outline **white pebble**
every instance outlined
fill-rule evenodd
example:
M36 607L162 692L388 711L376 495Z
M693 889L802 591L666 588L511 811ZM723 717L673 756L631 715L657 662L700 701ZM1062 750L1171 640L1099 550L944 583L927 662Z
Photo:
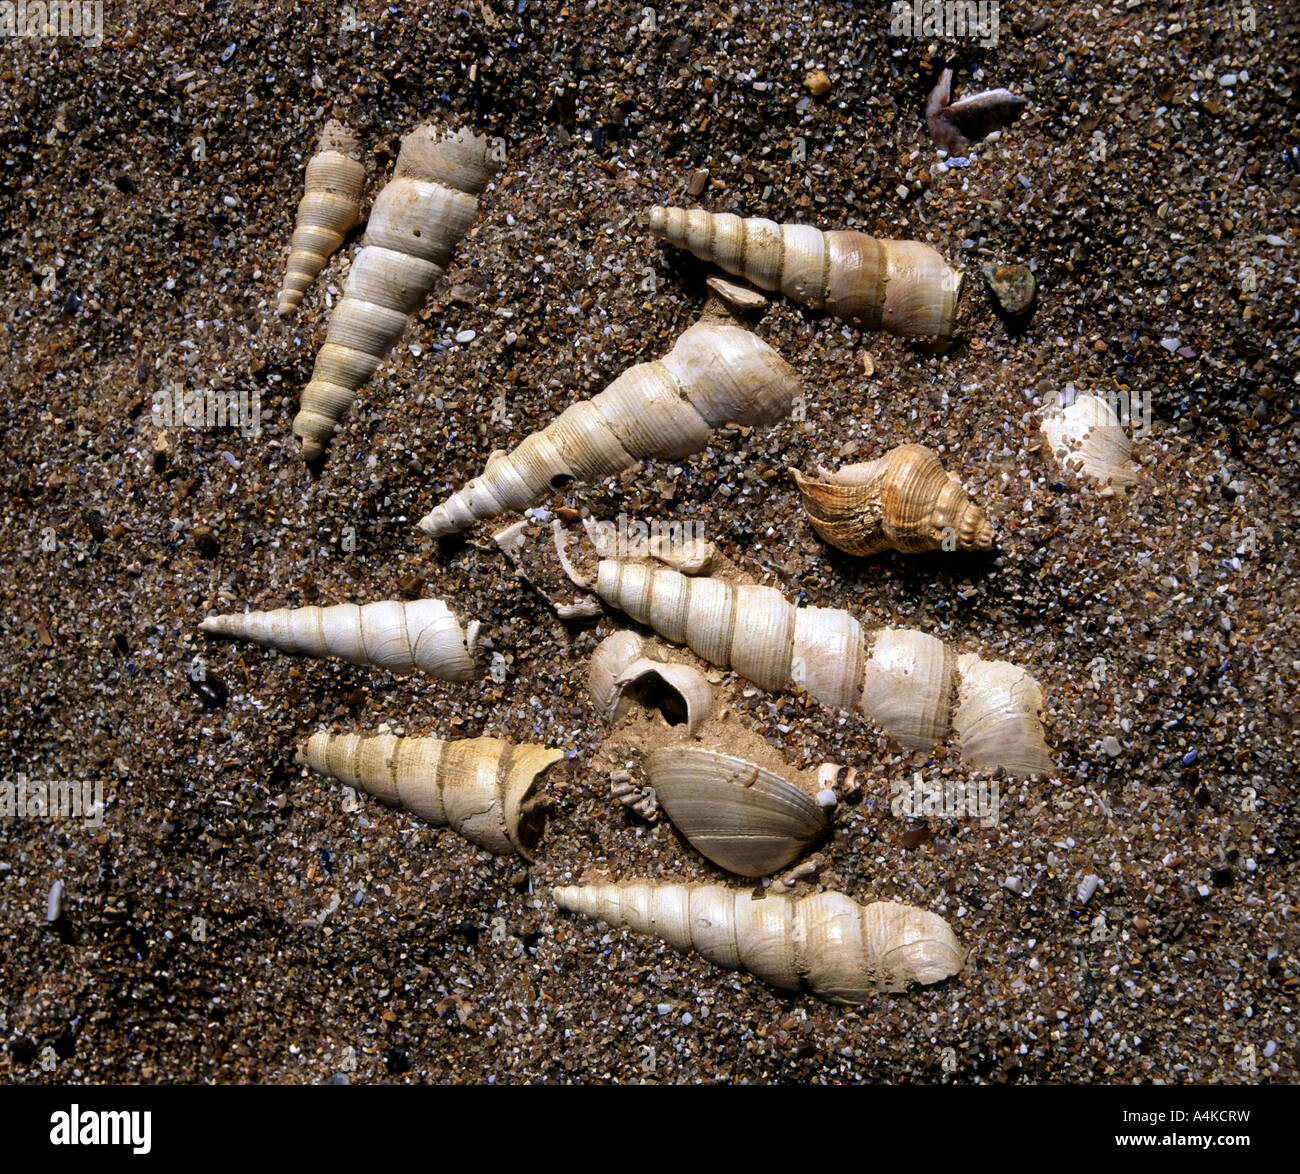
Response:
M1200 896L1204 898L1209 896L1211 892L1210 886L1206 884L1201 884L1197 886L1197 891Z
M690 1026L693 1021L692 1015L688 1012L683 1015L682 1022L684 1026Z
M657 1005L657 1013L661 1016L666 1016L672 1009L672 1005L667 1003L661 1003Z
M47 922L54 922L58 920L62 911L62 899L64 887L62 880L56 880L50 889L47 898L46 916Z
M1093 874L1087 874L1077 887L1077 897L1080 904L1086 904L1096 892L1100 883L1099 877Z
M476 336L476 332L470 328L459 332L455 336L455 341L459 343L467 343L473 340Z
M1020 877L1012 875L1004 879L1003 883L1003 887L1016 894L1020 894L1023 889L1023 883Z
M1236 85L1238 81L1238 76L1233 73L1226 73L1220 77L1219 82L1220 86L1226 88L1232 87Z
M1116 757L1122 753L1122 747L1118 740L1115 736L1111 735L1104 739L1102 745L1103 750L1109 757Z
M1262 1056L1267 1059L1272 1057L1276 1051L1276 1045L1275 1041L1269 1041L1265 1046L1262 1052Z
M837 797L834 791L829 788L825 788L817 793L816 800L820 806L827 808L834 807L837 803Z

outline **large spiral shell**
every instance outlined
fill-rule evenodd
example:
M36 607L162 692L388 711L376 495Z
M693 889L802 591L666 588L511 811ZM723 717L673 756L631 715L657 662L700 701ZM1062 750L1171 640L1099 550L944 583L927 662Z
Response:
M800 388L796 374L774 350L752 333L733 323L711 319L698 322L682 334L665 358L631 367L597 396L571 405L548 427L527 437L514 451L490 460L483 473L420 520L420 529L435 537L465 529L480 520L532 507L554 490L574 481L591 481L607 477L647 458L681 459L705 448L713 429L728 423L751 425L771 424L788 413Z
M278 300L277 314L282 318L289 318L301 304L305 292L359 219L365 170L358 158L357 140L351 130L336 120L328 120L321 135L318 151L307 163L304 195L298 207L286 270Z
M932 985L961 971L966 957L950 926L940 916L901 903L878 901L862 906L841 893L826 892L800 897L770 895L756 901L750 892L713 885L660 884L638 881L559 887L552 892L559 907L655 936L683 951L694 949L707 959L729 969L745 969L775 987L795 991L805 990L835 1004L862 1004L878 993L902 991L910 984Z
M404 137L393 177L374 200L363 247L353 262L342 297L331 315L328 331L293 426L305 460L318 458L358 392L403 333L409 321L448 264L453 251L478 212L477 196L485 189L494 171L488 140L464 131L449 137L424 124Z
M821 468L813 478L794 472L813 529L828 543L853 555L869 556L890 548L907 554L938 549L985 550L993 545L993 530L980 508L969 498L955 474L946 473L937 455L923 445L909 444L894 449L875 461L847 466L834 473Z
M326 607L280 608L272 611L212 616L199 625L204 633L248 640L285 652L339 658L357 665L372 665L403 675L417 669L431 676L448 681L470 681L476 674L476 649L480 624L474 622L465 631L447 604L432 598L413 601L383 601L364 605L342 604Z
M856 231L823 231L812 226L777 223L763 218L743 218L734 214L655 206L649 212L649 227L655 235L767 290L779 290L800 303L870 328L907 336L951 336L962 278L932 247L918 242L877 239Z
M937 638L918 631L883 628L868 630L847 610L811 607L797 608L774 587L737 585L714 578L692 578L664 568L607 559L599 561L595 590L602 599L674 643L686 645L711 664L730 668L763 689L779 691L798 686L823 705L861 710L904 746L927 750L952 735L962 755L978 767L1003 768L1013 775L1048 774L1055 768L1039 715L1044 703L1036 680L1016 665L959 655Z
M391 806L402 807L436 826L448 826L475 844L497 854L516 852L529 860L544 827L540 808L528 804L548 769L565 756L564 751L533 744L514 745L491 737L449 741L391 735L365 737L355 734L333 735L322 732L314 734L300 749L299 760L315 770L368 793Z
M669 746L656 749L644 762L647 781L670 820L696 849L717 865L740 876L757 877L769 875L793 861L831 826L826 809L795 785L771 771L735 756L695 746Z

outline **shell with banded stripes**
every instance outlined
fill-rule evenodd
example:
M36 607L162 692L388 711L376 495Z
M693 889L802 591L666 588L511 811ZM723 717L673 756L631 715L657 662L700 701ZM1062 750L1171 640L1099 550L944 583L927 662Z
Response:
M1038 682L1022 668L1005 661L987 661L972 653L962 654L935 637L916 630L864 627L851 613L839 609L795 606L776 588L689 576L644 564L605 559L598 562L595 589L599 597L673 643L684 644L713 665L729 668L766 690L802 689L821 704L862 711L905 747L928 750L952 736L962 756L978 767L1003 768L1012 775L1050 774L1055 768L1040 716L1044 703Z
M834 473L819 467L816 477L794 473L812 527L828 543L851 554L867 557L888 549L911 553L940 549L987 550L993 545L993 530L980 508L969 498L956 475L947 473L935 453L922 445L910 444L896 448L874 461L846 466Z
M491 737L446 741L438 739L384 735L365 737L355 734L332 735L322 732L314 734L300 749L298 760L315 770L375 796L388 805L402 808L437 826L448 826L470 841L497 854L516 852L529 860L544 829L544 804L536 802L535 793L548 769L565 757L564 751L533 744L516 745Z
M673 244L768 291L777 289L801 304L868 327L906 336L945 337L952 335L962 279L931 246L919 242L879 239L857 231L823 231L813 226L777 223L763 218L743 218L735 214L655 206L649 212L649 230Z
M278 299L277 313L282 318L289 318L302 302L305 292L359 219L365 169L359 160L356 136L338 120L328 120L320 137L318 152L308 161L304 194L298 208L285 274Z
M721 967L747 970L775 988L809 992L832 1003L852 1005L869 1002L876 993L901 991L911 984L929 985L960 972L966 957L949 924L936 914L900 903L879 900L863 906L840 892L824 892L803 896L768 895L756 901L749 890L713 885L663 884L635 879L624 883L600 883L554 888L553 897L561 908L658 937L681 951L694 950Z
M488 139L465 132L447 136L430 125L421 125L403 139L392 180L376 196L362 248L354 260L340 301L334 307L327 332L292 427L305 460L317 460L364 384L405 331L409 321L447 267L453 251L478 213L478 199L495 172Z
M342 604L326 607L281 608L265 612L212 616L200 624L200 630L209 634L247 640L285 652L343 659L351 664L376 666L402 675L418 670L440 679L459 682L473 679L477 672L476 655L480 625L475 621L464 630L452 610L441 600L425 599L413 601L382 601L364 605Z

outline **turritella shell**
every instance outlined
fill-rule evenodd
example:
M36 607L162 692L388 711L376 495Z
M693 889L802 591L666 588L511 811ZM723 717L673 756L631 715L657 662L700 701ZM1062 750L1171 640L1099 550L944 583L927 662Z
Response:
M867 557L888 549L911 553L940 549L987 550L993 545L993 529L982 511L968 496L956 475L947 473L935 453L920 444L909 444L895 448L877 460L845 467L834 473L820 467L815 477L794 472L808 517L817 533L828 543L851 554Z
M671 821L697 850L720 867L744 877L766 876L790 863L830 827L826 810L801 789L772 772L739 758L696 746L672 746L655 750L645 761L646 778Z

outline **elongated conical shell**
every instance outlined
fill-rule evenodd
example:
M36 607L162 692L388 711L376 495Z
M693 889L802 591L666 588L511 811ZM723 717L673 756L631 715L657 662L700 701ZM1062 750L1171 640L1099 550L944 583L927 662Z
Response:
M299 205L285 274L278 300L277 314L288 319L299 306L307 289L359 219L365 169L357 157L357 140L348 128L336 120L329 120L321 134L318 152L308 161L304 195Z
M1113 408L1104 398L1081 394L1066 408L1058 403L1045 415L1042 430L1059 462L1121 493L1137 481L1137 470L1131 459L1132 443Z
M342 296L331 316L328 331L293 426L305 460L318 458L358 392L403 333L409 321L448 264L453 251L477 214L478 198L494 172L487 139L463 131L450 137L424 124L404 137L393 177L375 199L363 246L354 261Z
M212 616L199 625L202 632L248 640L282 651L321 657L336 657L357 665L372 665L403 675L416 669L447 681L470 681L476 674L476 651L479 623L472 623L466 632L446 603L432 598L413 601L384 601L364 605L342 604L326 607L281 608L274 611Z
M707 718L713 707L713 690L701 673L691 666L660 661L642 638L629 631L621 631L605 639L593 653L588 672L588 686L593 703L605 722L615 724L637 703L661 710L669 724L685 724L687 733L691 733Z
M805 990L835 1004L861 1004L880 992L901 991L911 984L932 985L961 971L966 957L950 926L939 916L901 903L877 901L863 906L841 893L827 892L799 897L770 895L755 901L750 891L711 885L657 884L646 881L558 887L552 893L560 908L581 913L611 924L654 935L683 951L694 949L711 962L730 969L745 969L771 985L793 991Z
M794 472L806 512L816 532L830 544L853 555L870 556L887 549L910 553L941 549L986 550L993 545L993 531L980 508L969 498L957 477L945 471L937 455L923 445L911 444L897 447L875 461L847 466L835 473L822 469L813 478Z
M906 336L951 336L962 279L932 247L918 242L877 239L857 231L823 231L812 226L781 224L765 219L655 206L649 212L649 227L654 234L767 290L779 290L800 303L864 326Z
M685 644L710 663L732 669L765 690L782 691L797 686L822 704L865 712L888 734L913 749L928 749L956 732L960 749L979 765L1001 766L1011 773L1050 771L1052 762L1041 721L1042 696L1034 679L1017 666L975 658L963 661L943 642L922 632L883 628L867 631L851 613L836 608L796 607L775 588L688 577L667 569L603 558L598 564L595 592L605 601L674 643ZM964 716L954 725L954 705Z
M373 795L389 805L403 808L437 826L448 826L469 840L499 855L517 852L529 860L544 826L527 805L548 769L565 756L564 751L533 744L514 745L491 737L450 741L389 735L365 737L356 734L332 735L322 732L313 735L301 748L299 760L316 770Z
M758 425L773 423L788 413L801 387L793 370L772 348L746 329L726 321L705 320L687 329L664 359L631 367L597 396L571 405L550 426L527 437L514 451L489 461L483 473L419 521L420 529L435 537L462 530L481 520L534 506L554 490L574 481L587 482L605 478L647 458L679 459L704 449L713 429L727 423Z
M792 862L830 827L826 809L793 784L767 769L733 756L694 746L673 746L656 749L645 761L646 779L669 818L695 848L720 867L744 877L766 876Z

